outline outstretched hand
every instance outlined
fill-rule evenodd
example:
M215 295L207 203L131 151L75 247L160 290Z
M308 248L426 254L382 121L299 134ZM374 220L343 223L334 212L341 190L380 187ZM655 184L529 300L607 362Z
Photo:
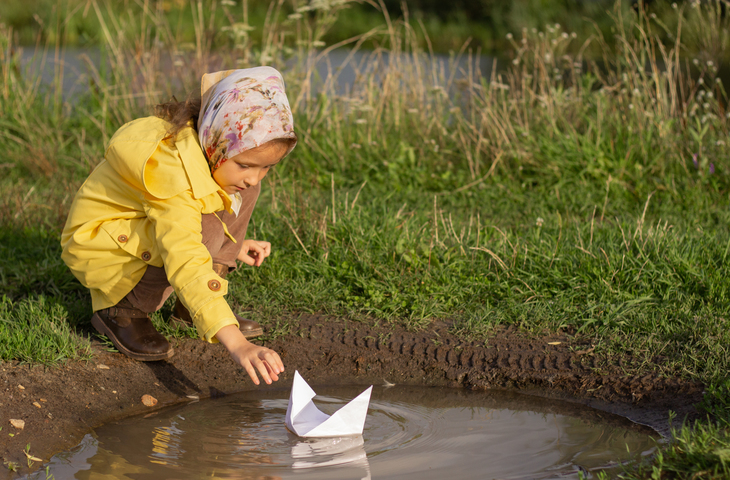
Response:
M256 386L260 384L257 373L261 375L266 384L270 384L274 381L278 381L278 375L284 371L284 367L280 357L275 351L249 342L235 325L229 325L220 329L216 334L216 338L226 347L233 359L245 369Z
M241 249L237 257L238 260L250 266L259 266L263 263L264 259L270 255L271 251L271 243L269 242L252 240L244 240L241 245Z

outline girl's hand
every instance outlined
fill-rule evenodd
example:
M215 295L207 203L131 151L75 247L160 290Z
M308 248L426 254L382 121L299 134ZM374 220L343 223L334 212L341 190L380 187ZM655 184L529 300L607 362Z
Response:
M256 345L248 341L235 325L227 325L219 330L215 335L219 342L225 346L234 360L246 370L255 385L259 385L258 372L267 384L271 384L274 381L278 381L278 375L284 371L284 366L278 354L274 351L268 348Z
M270 242L251 240L244 240L241 245L241 249L237 257L238 260L250 266L259 266L263 263L264 259L270 255L271 251L271 246Z

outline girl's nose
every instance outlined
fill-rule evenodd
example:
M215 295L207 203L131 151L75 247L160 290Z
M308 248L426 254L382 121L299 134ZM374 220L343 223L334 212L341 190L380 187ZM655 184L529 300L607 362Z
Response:
M256 186L260 181L262 177L260 173L260 169L249 168L248 173L244 180L248 186Z

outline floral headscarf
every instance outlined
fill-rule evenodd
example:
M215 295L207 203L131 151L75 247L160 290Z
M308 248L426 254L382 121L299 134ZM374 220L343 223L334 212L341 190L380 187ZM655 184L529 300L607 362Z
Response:
M204 75L201 84L202 104L198 124L198 134L201 145L206 155L212 171L216 170L227 159L276 139L295 139L292 113L285 93L283 77L275 68L265 66L246 69L224 71ZM295 146L293 142L286 154Z

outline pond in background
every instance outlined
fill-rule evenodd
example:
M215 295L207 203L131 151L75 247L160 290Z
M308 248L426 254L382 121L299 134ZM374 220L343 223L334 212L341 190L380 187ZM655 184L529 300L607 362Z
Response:
M92 77L97 74L109 77L108 67L102 67L104 58L101 50L95 47L87 48L66 47L58 52L30 47L21 47L18 52L23 73L37 79L47 86L55 85L59 79L62 83L62 94L65 100L72 101L87 91ZM351 52L345 49L337 49L317 61L313 77L317 81L328 78L332 73L337 75L337 92L344 93L351 89L358 79L358 72L375 67L376 58L386 65L390 62L391 55L386 52L374 57L372 52L364 51ZM474 63L470 63L468 56L464 55L453 59L445 55L434 55L421 59L425 75L434 75L458 79L477 69L483 78L490 78L493 66L497 65L495 57L484 56L474 57ZM174 73L172 58L162 57L158 66L160 72ZM180 91L171 92L182 98L189 93L184 90L173 74L170 79L173 88ZM216 55L209 57L210 71L215 71L222 68L222 59ZM165 92L160 92L161 100L167 99ZM184 63L195 59L182 57ZM404 58L413 59L409 54L403 54ZM293 59L287 63L292 64L297 60ZM504 62L499 60L500 69Z
M523 479L578 478L581 471L585 478L594 478L598 470L606 470L610 477L621 472L620 464L653 454L658 433L624 419L583 406L514 393L494 391L478 392L447 388L394 386L374 388L364 432L361 436L319 439L300 439L286 430L284 423L289 391L268 389L166 408L144 416L135 416L94 429L74 450L53 456L47 470L57 479L184 479L208 477L246 479L471 479ZM313 387L320 394L314 400L322 411L331 414L363 390L362 386L344 387ZM34 478L46 478L45 466Z
M60 93L64 101L74 104L96 83L92 79L96 74L109 80L109 68L102 51L98 47L84 48L67 47L58 51L38 49L31 47L19 47L19 55L22 74L29 80L40 80L41 85L52 93L57 93L54 86L61 85ZM354 52L344 49L337 49L318 59L311 78L313 85L312 94L324 89L323 80L331 78L337 93L346 96L358 85L362 86L362 72L376 71L374 78L378 80L378 73L395 58L386 51L376 55L371 52L362 50ZM498 55L465 55L454 57L436 54L419 57L419 68L425 79L439 79L450 86L446 93L452 96L460 92L459 83L466 78L491 80L494 74L504 73L511 61ZM189 77L188 72L177 71L172 58L162 56L156 69L165 75L170 83L161 82L155 95L159 101L166 101L173 95L180 99L185 98L190 92L182 85L181 76ZM730 66L722 63L716 75L726 91L730 89ZM222 57L214 53L206 60L209 72L222 68ZM192 57L182 57L183 69L188 68L190 63L195 61ZM696 67L688 66L692 78L698 78L699 71ZM414 57L405 53L398 57L411 64ZM604 70L603 62L599 60L594 63L600 70ZM286 65L293 65L297 59L290 59ZM589 70L589 63L584 61L584 70ZM143 75L138 77L139 83L144 83ZM116 86L110 85L110 92L114 93ZM141 67L132 65L132 71ZM647 66L648 73L652 70ZM286 76L286 66L283 70Z

